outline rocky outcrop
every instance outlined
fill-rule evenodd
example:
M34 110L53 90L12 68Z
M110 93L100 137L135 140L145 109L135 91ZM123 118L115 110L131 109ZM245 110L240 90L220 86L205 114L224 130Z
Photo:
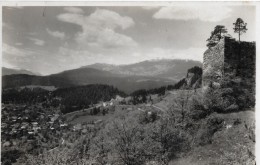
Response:
M202 79L202 68L201 68L197 66L196 66L192 68L191 68L188 70L186 78L185 77L182 81L184 82L182 86L181 85L181 89L194 89L199 88L201 87Z

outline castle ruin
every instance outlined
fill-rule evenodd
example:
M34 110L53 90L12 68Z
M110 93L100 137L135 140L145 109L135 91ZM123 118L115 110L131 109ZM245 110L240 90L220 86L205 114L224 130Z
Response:
M254 84L255 80L256 47L255 42L245 42L241 41L240 43L233 38L229 37L223 37L214 47L210 47L204 54L203 65L203 74L202 85L203 87L210 86L220 86L221 82L226 78L233 79L250 80L254 82L250 84Z

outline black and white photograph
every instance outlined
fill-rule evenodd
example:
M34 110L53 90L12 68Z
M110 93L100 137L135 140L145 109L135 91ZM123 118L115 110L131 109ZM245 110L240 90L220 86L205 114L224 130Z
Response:
M257 160L256 143L256 112L257 98L256 70L257 30L259 4L255 2L194 2L164 2L136 2L68 3L64 2L48 3L2 3L1 8L2 13L1 88L1 165L7 165L256 165Z

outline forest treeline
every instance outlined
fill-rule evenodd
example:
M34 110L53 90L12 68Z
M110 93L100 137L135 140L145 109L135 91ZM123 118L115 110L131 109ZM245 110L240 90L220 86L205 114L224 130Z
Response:
M83 108L87 108L93 104L95 104L101 101L106 101L110 100L118 95L122 96L126 96L125 93L112 86L106 85L96 84L92 84L94 85L78 86L79 87L60 88L54 91L48 91L41 88L35 88L31 89L27 88L19 89L12 89L4 90L2 94L2 102L4 103L25 104L29 104L42 103L43 106L53 106L55 107L60 106L62 113L66 113L81 109Z
M61 88L56 90L53 95L56 97L62 97L61 104L62 105L61 109L63 113L67 113L72 111L81 109L86 108L88 108L94 104L95 104L101 101L108 101L117 96L115 95L119 95L123 97L127 95L123 92L112 86L96 84L95 85L93 84L94 85L81 86L77 87L65 88Z

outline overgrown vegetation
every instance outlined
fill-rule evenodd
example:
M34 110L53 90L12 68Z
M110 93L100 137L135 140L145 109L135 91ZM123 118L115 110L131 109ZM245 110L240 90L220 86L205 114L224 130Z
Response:
M185 149L189 148L188 134L183 131L181 127L170 118L166 116L146 123L141 122L138 118L139 112L134 111L126 114L120 114L112 121L110 121L101 127L99 127L97 131L90 130L86 135L77 135L74 139L75 142L70 145L61 146L57 150L49 152L45 151L42 155L27 155L27 165L38 164L70 164L74 163L83 164L93 163L100 164L124 164L128 165L145 164L150 161L154 161L160 164L168 164L171 159L172 159Z

